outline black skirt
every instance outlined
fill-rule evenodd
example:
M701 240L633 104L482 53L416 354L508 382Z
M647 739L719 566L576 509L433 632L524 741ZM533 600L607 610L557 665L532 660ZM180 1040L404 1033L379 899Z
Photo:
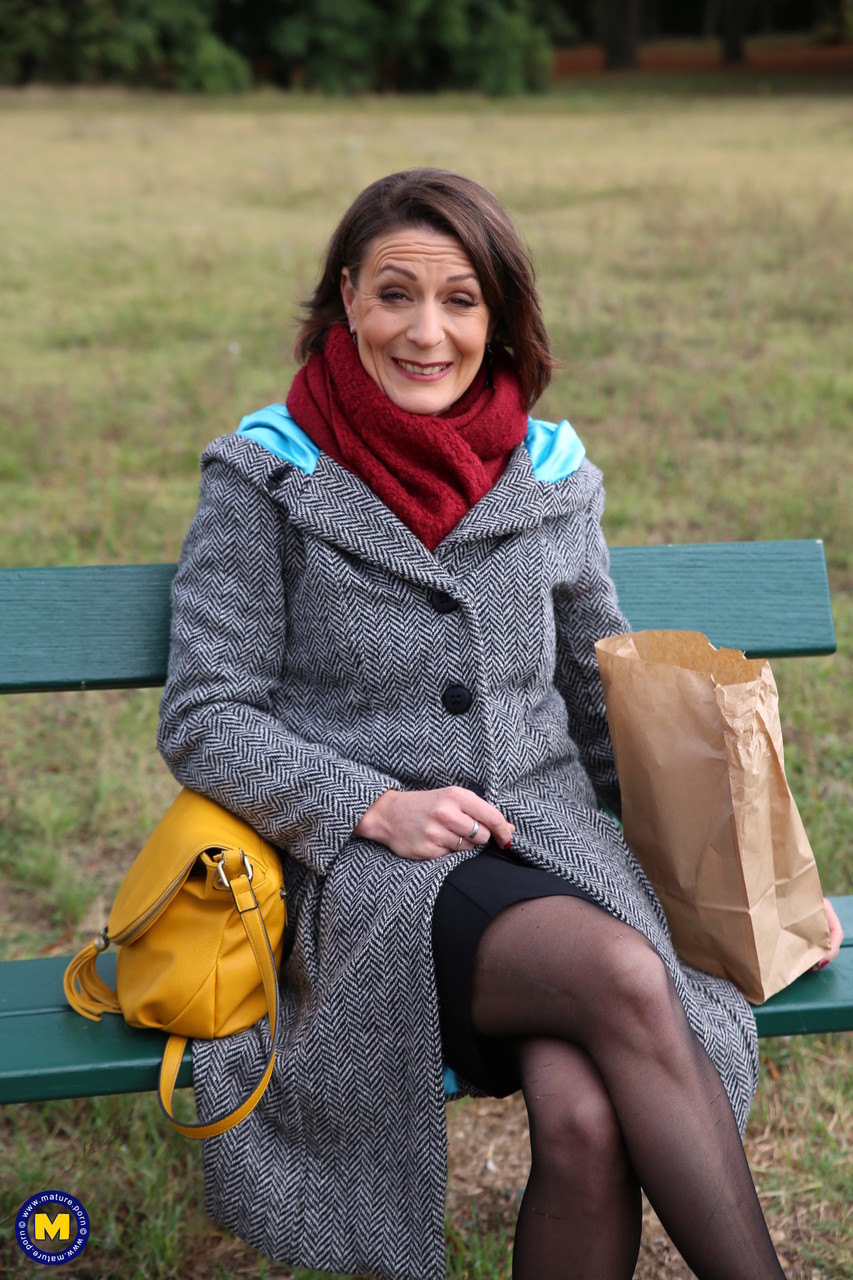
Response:
M588 894L547 870L535 868L489 843L483 852L459 865L445 878L437 898L432 919L432 938L444 1062L461 1076L488 1096L503 1097L522 1087L511 1041L477 1034L472 1026L470 1012L473 970L478 945L487 926L503 909L517 902L548 896L570 896L592 900Z

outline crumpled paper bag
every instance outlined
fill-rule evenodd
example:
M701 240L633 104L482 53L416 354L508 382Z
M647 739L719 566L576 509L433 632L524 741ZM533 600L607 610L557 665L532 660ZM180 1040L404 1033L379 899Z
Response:
M660 896L678 953L687 964L731 980L753 1004L763 1003L829 952L829 934L816 862L786 779L776 683L767 660L748 659L737 650L717 649L700 632L648 631L605 638L595 644L622 797L622 819L625 838Z

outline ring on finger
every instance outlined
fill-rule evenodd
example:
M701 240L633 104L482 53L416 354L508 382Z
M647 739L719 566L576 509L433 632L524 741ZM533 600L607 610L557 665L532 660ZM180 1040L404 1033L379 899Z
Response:
M454 851L458 851L461 850L463 844L465 839L464 837L460 836L457 844Z
M474 841L479 831L480 826L479 822L475 820L472 829L470 833L467 837L467 840L470 842Z

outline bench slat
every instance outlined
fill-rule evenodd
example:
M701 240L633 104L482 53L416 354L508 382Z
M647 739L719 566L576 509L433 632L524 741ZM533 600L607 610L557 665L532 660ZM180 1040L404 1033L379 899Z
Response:
M66 1007L61 979L70 957L52 957L44 959L0 962L0 1040L4 1045L3 1063L0 1069L0 1103L6 1103L155 1090L166 1037L158 1032L128 1028L119 1017L106 1014L98 1024L83 1018ZM845 941L838 959L824 971L807 974L754 1011L759 1036L853 1031L853 896L832 899L845 930ZM183 1088L192 1084L191 1050L186 1050L177 1083ZM114 957L109 953L98 961L104 979L112 983Z
M9 1048L4 1051L0 1080L0 1103L23 1102L153 1091L156 1087L166 1037L157 1032L130 1029L115 1015L106 1015L100 1023L92 1023L67 1010L37 1015L21 1014L0 1020L0 1034L9 1036ZM179 1074L178 1085L184 1087L192 1084L191 1052L188 1048Z
M0 693L160 686L164 684L169 644L170 612L169 590L176 568L174 564L134 565L0 570Z
M853 896L831 898L845 934L839 958L823 970L807 974L754 1010L759 1036L821 1033L853 1030Z
M157 1086L160 1064L167 1037L160 1032L130 1028L117 1015L105 1015L98 1023L82 1017L69 1008L63 995L62 978L70 956L0 963L0 1039L4 1047L0 1069L0 1103L36 1101L107 1094L153 1091ZM192 1061L189 1047L184 1055L177 1083L183 1088L192 1084ZM114 983L114 955L102 957L99 967L105 980Z
M715 646L740 649L754 657L806 656L835 652L836 644L823 542L801 541L680 545L649 547L617 547L612 549L612 572L623 610L635 630L650 629L696 630L705 634Z
M623 609L635 629L666 628L702 631L718 646L739 648L754 656L814 655L834 652L836 645L823 543L815 540L612 548L612 570ZM169 639L169 589L176 567L172 564L0 570L0 693L158 686L165 681Z

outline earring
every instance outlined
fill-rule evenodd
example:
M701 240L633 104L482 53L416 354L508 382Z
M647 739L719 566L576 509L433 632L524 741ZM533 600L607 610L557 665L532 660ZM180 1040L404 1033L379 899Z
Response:
M357 334L356 330L351 328L350 331L350 335L352 339L353 343L357 345Z

